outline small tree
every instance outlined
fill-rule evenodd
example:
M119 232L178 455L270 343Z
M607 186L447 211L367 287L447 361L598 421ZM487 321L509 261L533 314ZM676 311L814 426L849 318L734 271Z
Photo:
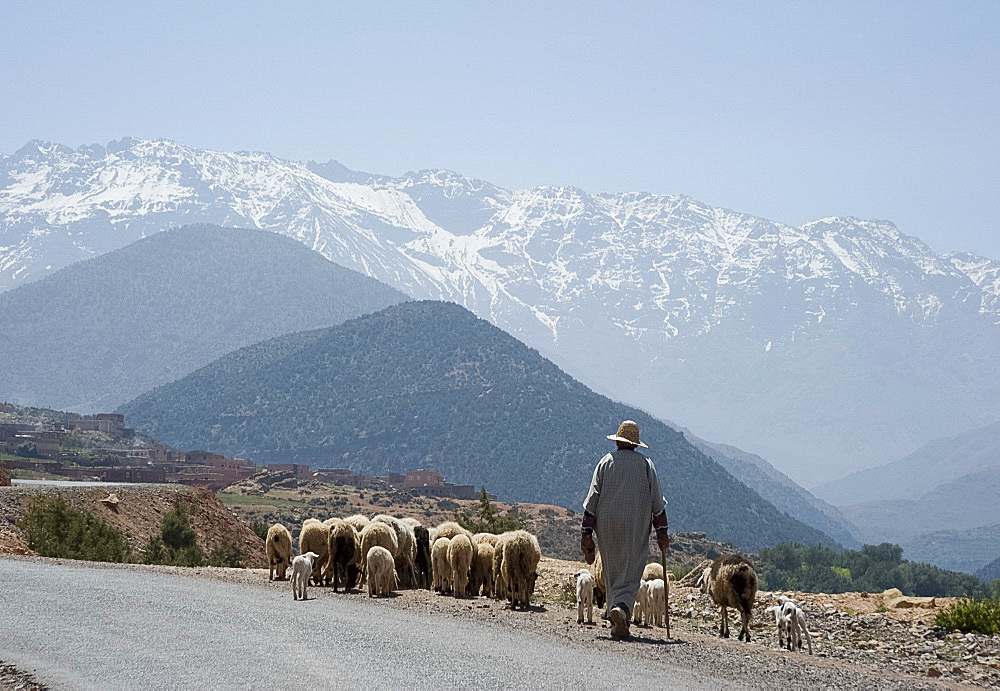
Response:
M455 519L461 526L474 533L483 532L498 534L512 530L525 529L526 521L517 509L516 505L505 515L501 515L498 509L490 501L484 486L480 491L479 508L475 516L463 511L455 511Z
M205 553L197 543L197 535L191 527L187 514L181 506L179 500L175 500L173 509L163 516L160 535L152 537L146 551L145 562L149 564L162 564L180 566L201 566L205 564Z

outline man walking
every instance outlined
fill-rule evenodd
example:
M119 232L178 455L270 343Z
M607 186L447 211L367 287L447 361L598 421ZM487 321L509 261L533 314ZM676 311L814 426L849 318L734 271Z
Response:
M617 442L617 450L606 455L598 462L584 506L581 547L589 564L595 559L594 531L600 546L607 600L611 606L612 637L627 638L632 609L649 552L648 539L651 526L655 527L660 550L665 551L669 545L665 505L654 465L647 457L636 451L637 447L648 448L639 438L639 430L636 421L624 420L615 434L606 437Z

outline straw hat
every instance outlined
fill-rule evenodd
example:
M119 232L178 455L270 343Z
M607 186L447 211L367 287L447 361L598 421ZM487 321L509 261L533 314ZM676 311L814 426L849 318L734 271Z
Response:
M607 439L616 441L620 441L644 448L649 448L646 444L640 441L638 424L631 420L625 420L620 425L616 434L611 435L607 435Z

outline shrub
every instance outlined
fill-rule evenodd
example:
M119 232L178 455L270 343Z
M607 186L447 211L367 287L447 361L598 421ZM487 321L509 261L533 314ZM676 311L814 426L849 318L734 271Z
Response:
M163 516L160 536L154 536L148 544L145 556L145 563L192 567L205 565L205 554L197 542L197 537L191 526L188 518L179 501L175 501L173 510Z
M244 568L245 555L241 549L232 541L227 540L211 552L208 557L208 564L211 566L237 568Z
M269 529L268 524L262 521L254 521L251 526L251 527L254 532L262 541L266 541L267 536Z
M60 497L51 500L37 499L33 501L24 517L17 523L24 532L29 547L43 556L119 563L130 561L131 548L122 532L90 513L74 509Z
M986 635L994 635L1000 633L1000 600L985 598L981 599L962 599L937 614L935 618L935 625L950 630L956 629L965 633L971 632Z

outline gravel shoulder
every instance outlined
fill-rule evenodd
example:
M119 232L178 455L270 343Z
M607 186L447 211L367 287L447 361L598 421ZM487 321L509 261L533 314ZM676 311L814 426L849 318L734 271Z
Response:
M529 611L511 611L505 604L484 598L456 598L427 591L403 590L391 598L370 599L361 592L335 593L327 588L309 587L311 599L343 598L375 608L390 608L448 618L549 638L591 651L610 653L653 667L670 665L717 678L741 687L785 686L839 688L946 688L969 685L994 686L999 678L965 662L961 674L952 674L952 668L934 659L944 676L929 679L927 675L928 662L919 656L939 649L919 635L921 645L929 645L929 652L915 655L915 664L905 665L891 646L884 655L877 650L863 654L856 648L835 651L838 644L826 628L827 615L819 621L810 620L815 656L778 649L774 624L758 614L768 602L760 601L755 616L754 642L748 645L734 639L722 640L711 634L717 619L704 597L689 588L671 587L673 640L667 640L663 628L633 626L633 638L625 643L611 638L595 607L595 624L576 624L576 607L567 599L566 579L580 564L543 558L536 602ZM54 564L70 563L96 569L149 571L173 574L187 578L209 579L259 589L287 593L288 608L299 606L292 601L288 582L268 581L266 569L189 568L102 564L32 557L8 557L12 559ZM996 645L996 640L976 645L983 648ZM899 622L908 631L914 627L912 623ZM606 681L595 676L596 685ZM844 619L838 615L831 618L839 622ZM984 670L993 669L988 665L979 665ZM964 637L959 646L968 645Z

